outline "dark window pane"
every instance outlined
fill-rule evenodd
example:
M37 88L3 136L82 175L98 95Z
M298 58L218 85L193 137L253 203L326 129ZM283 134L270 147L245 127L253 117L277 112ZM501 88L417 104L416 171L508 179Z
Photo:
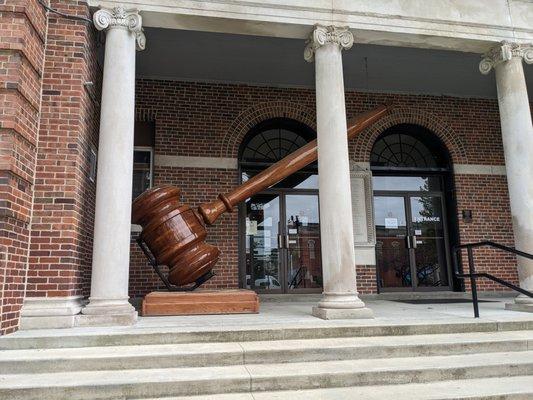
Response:
M435 191L442 191L441 182L441 177L437 176L373 176L372 180L373 182L373 190L380 191Z
M136 121L134 127L134 146L145 147L153 147L155 140L155 123L152 121Z
M151 187L151 174L152 154L150 150L134 150L133 182L132 198L134 199L146 190Z

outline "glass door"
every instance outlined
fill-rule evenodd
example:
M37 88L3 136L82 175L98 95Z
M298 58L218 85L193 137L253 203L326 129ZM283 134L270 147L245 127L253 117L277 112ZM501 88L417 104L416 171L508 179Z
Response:
M413 262L416 273L416 284L418 288L441 288L449 286L449 271L447 259L447 251L446 234L444 220L444 215L443 200L441 196L435 195L410 196L409 199L411 220L410 227L411 239L408 244L412 247L413 257Z
M407 246L408 235L407 216L404 196L375 196L374 199L376 234L376 257L378 281L380 288L387 289L393 289L412 288L411 262L410 257L409 246Z
M284 229L285 239L284 245L285 261L286 292L302 291L319 291L322 287L322 272L320 242L320 230L319 215L318 194L286 194L284 197L285 225Z
M281 238L280 208L281 202L280 196L276 194L261 194L252 197L246 201L246 234L245 238L246 254L246 287L260 291L277 292L281 292L282 288L280 281L281 275L281 270L280 245L279 238Z
M246 201L246 233L245 237L246 259L246 287L261 292L277 293L310 292L320 292L322 287L322 268L321 263L318 194L309 192L294 194L282 190L271 194L266 193L254 196Z
M376 230L376 252L378 283L381 289L392 291L397 290L438 290L449 289L450 285L448 251L443 200L441 194L417 194L376 195L374 199Z

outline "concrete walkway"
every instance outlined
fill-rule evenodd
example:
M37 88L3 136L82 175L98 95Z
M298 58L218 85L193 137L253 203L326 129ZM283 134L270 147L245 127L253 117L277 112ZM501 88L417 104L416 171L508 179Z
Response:
M345 320L322 320L311 316L311 309L320 296L301 296L291 301L285 301L281 298L261 299L260 314L219 315L156 317L140 317L136 325L128 327L80 327L65 329L51 329L19 331L6 337L24 337L84 335L123 334L169 332L188 332L217 331L224 332L238 330L314 328L341 327L380 327L408 325L455 324L471 324L493 322L524 322L527 327L533 326L533 313L520 312L505 310L505 303L511 302L513 298L493 297L483 299L488 302L480 303L480 319L474 319L472 305L466 298L464 303L434 304L409 304L396 301L369 299L365 301L375 314L375 319Z

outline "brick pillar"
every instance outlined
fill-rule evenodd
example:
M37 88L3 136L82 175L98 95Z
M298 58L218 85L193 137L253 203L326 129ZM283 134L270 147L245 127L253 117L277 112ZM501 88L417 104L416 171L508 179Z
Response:
M49 13L49 18L43 81L41 115L37 155L30 251L26 297L22 311L21 328L66 327L75 325L76 314L80 313L84 286L88 287L87 277L90 269L95 188L89 177L90 167L89 163L91 150L97 147L98 89L101 71L97 63L97 34L90 22L68 19ZM89 6L83 1L52 0L50 6L67 14L90 18ZM85 82L94 82L91 87Z
M28 247L31 212L38 132L41 84L46 26L46 15L36 0L11 0L0 2L0 334L10 333L17 329L24 296L26 271L28 263Z

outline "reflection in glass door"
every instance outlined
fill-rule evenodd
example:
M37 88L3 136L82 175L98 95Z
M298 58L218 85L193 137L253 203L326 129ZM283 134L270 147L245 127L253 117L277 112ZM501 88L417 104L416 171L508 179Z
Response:
M277 291L281 291L280 276L280 257L278 243L278 239L280 236L280 196L273 194L261 194L253 197L246 202L246 286L249 288L256 288L262 290Z
M411 243L414 254L414 264L416 268L417 287L440 287L449 285L449 281L447 263L442 197L433 195L422 195L409 198L410 202L411 226L410 225Z
M376 254L379 282L381 288L393 288L412 287L410 259L409 251L406 242L408 231L404 197L384 196L374 196L376 232Z
M245 238L246 252L246 287L260 291L285 293L290 292L320 292L322 287L322 274L320 244L320 232L318 198L317 193L293 194L282 191L277 191L272 194L262 194L254 196L246 201L246 234Z
M285 243L286 259L286 267L287 289L293 291L300 289L320 289L322 286L322 274L320 244L320 232L318 199L318 195L299 195L287 194L285 197L285 218L286 224L285 229L286 239Z
M447 254L446 230L442 194L411 193L383 194L379 191L374 198L377 243L376 250L378 281L380 288L387 290L411 290L444 289L450 287L449 262Z

